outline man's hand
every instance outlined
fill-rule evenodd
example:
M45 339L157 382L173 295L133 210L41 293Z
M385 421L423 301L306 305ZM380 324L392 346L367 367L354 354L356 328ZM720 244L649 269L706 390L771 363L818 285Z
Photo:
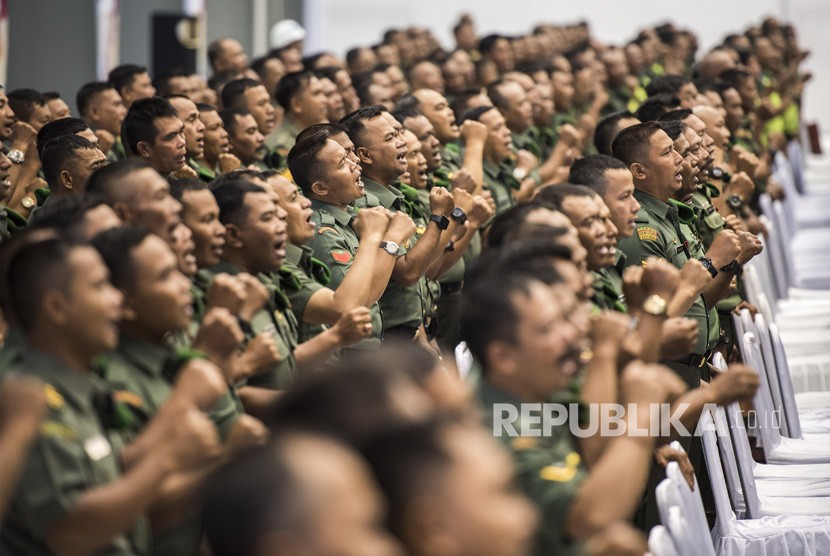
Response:
M474 120L465 120L460 127L460 134L465 144L468 144L478 142L483 144L487 140L488 130L485 124Z
M468 225L479 229L483 223L488 221L490 217L494 214L494 208L488 203L487 198L483 195L474 196L474 204L472 208L468 213ZM485 192L489 197L489 198L492 203L492 197L489 192Z
M756 186L750 176L743 172L738 172L732 176L730 183L726 186L724 194L727 197L734 195L739 196L747 204L752 198Z
M226 308L214 308L209 310L203 319L193 343L193 347L206 353L212 361L225 371L226 380L232 380L231 365L231 357L235 355L244 339L244 335L235 317Z
M16 121L11 125L12 132L10 141L13 149L18 149L25 153L31 145L35 143L37 134L36 130L30 124L20 121Z
M358 216L352 223L352 227L359 238L376 238L380 241L387 230L391 219L391 214L384 207L373 207L371 208L365 208L361 209Z
M112 133L106 130L102 129L95 130L95 134L98 139L98 146L101 151L106 154L112 148L115 143L115 138Z
M661 351L661 356L665 358L676 358L691 353L697 341L698 329L698 325L695 320L683 317L673 317L666 320L663 324L662 330Z
M638 360L634 360L627 365L623 371L621 379L621 396L623 401L627 403L653 403L672 402L684 393L686 389L685 383L673 372L666 367L658 364L648 364Z
M684 265L681 271L681 284L690 289L700 293L710 284L713 279L711 275L701 262L696 259L689 259Z
M209 411L219 399L227 390L227 385L225 379L216 365L204 359L192 359L182 366L169 399L178 400L188 405L192 405L203 411Z
M243 165L240 159L234 155L230 153L221 153L218 157L218 164L220 173L228 173L234 171L238 169Z
M740 402L751 400L760 385L760 380L756 371L743 364L731 364L728 371L717 375L713 379L708 387L708 392L713 403L720 405L726 405L736 401Z
M642 266L629 266L623 272L622 281L623 279L623 292L629 307L633 310L638 310L642 305L645 300L646 295L641 283L644 269Z
M243 320L250 321L255 313L264 308L270 297L270 293L263 283L255 277L247 273L240 273L234 277L243 285L245 292L245 299L241 308L239 315Z
M429 204L431 214L449 216L455 206L454 203L452 194L446 189L442 187L433 187L429 194Z
M408 215L401 211L394 212L385 236L387 240L400 244L406 241L414 235L417 229L415 223Z
M244 450L254 446L263 445L267 442L269 435L268 428L259 420L250 415L242 414L238 418L229 431L224 444L226 458L230 458Z
M163 439L162 446L170 451L175 471L187 471L200 468L206 464L216 460L222 452L216 428L212 421L203 413L192 406L177 400L170 400L157 414L154 420L159 419L164 421L162 425L167 427L167 433Z
M569 148L573 148L579 146L582 140L582 134L575 126L565 123L558 128L559 134L559 140L564 142Z
M206 304L208 308L225 308L233 315L238 315L247 297L247 294L244 286L240 281L226 273L221 273L216 275L208 290Z
M595 351L602 348L619 348L628 333L631 320L627 315L614 311L603 311L591 321L590 337Z
M454 189L451 193L455 207L461 208L468 216L475 204L475 199L470 193L462 189Z
M524 170L529 172L536 168L538 164L538 158L530 152L523 149L516 152L516 167Z
M666 260L653 257L647 259L646 265L643 269L642 277L640 282L646 296L653 295L657 295L668 301L676 290L681 276L680 271Z
M741 242L737 234L729 230L721 230L715 237L705 255L710 258L716 269L726 265L736 259L741 251Z
M272 332L262 332L253 338L247 345L244 350L237 358L234 367L234 379L239 380L255 376L264 372L274 365L280 362L281 360L278 350L274 341L274 336Z
M186 164L185 164L170 174L170 177L178 179L194 178L198 178L197 172L192 168Z
M457 172L455 172L450 180L454 191L459 190L464 190L471 193L476 189L477 185L468 169L462 168Z
M352 345L366 338L370 337L372 332L371 315L369 309L365 307L356 307L342 315L330 330L337 334L340 339L340 345L344 347Z
M725 226L726 228L736 232L742 231L744 232L748 231L746 224L740 218L734 214L729 214L724 216Z
M670 461L677 462L679 467L691 489L694 490L694 485L695 479L694 472L694 468L689 459L688 455L685 451L673 449L669 444L658 447L655 451L654 455L656 462L665 469Z
M736 259L738 263L742 265L748 262L757 255L761 253L763 249L763 245L758 237L748 232L741 231L737 233L740 243L740 252Z

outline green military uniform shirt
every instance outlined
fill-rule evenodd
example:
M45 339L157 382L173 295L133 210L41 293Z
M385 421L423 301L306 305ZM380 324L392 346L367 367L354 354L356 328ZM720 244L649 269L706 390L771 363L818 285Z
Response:
M506 162L500 164L496 164L488 160L484 160L483 165L483 186L491 192L495 205L495 216L499 215L516 205L516 201L513 192L520 187L520 182L512 175L512 170Z
M425 295L426 285L426 280L423 276L415 286L405 286L391 279L379 302L383 313L383 325L385 330L400 326L418 328L422 323L426 315ZM386 187L364 176L363 178L366 194L355 201L355 208L382 206L388 210L409 212L406 199L402 193L393 185ZM417 239L417 233L401 246L398 256L402 256L413 246Z
M330 282L330 272L327 266L321 261L313 257L313 249L307 245L297 246L286 242L286 259L278 273L281 287L291 304L292 310L300 323L299 328L299 343L304 342L325 330L324 325L307 323L303 319L307 305L312 296Z
M296 137L302 130L293 122L289 118L285 118L282 124L271 133L266 139L265 144L269 150L278 153L284 159L287 154L296 142Z
M213 169L203 166L199 164L192 158L188 158L187 165L196 172L199 179L207 183L211 181L216 178L217 172Z
M313 212L311 219L315 226L315 233L308 245L312 250L314 257L329 268L329 280L328 287L335 289L340 286L353 263L360 241L350 224L356 214L353 208L349 206L344 209L312 198L311 205ZM383 318L380 305L376 302L370 308L372 327L372 337L363 340L354 346L361 349L378 347L382 338Z
M264 372L247 379L247 385L273 389L283 389L291 385L297 379L297 369L293 353L298 343L298 323L287 299L276 281L261 274L256 277L269 289L269 299L265 307L254 314L250 322L244 323L243 330L247 341L263 332L271 332L280 360ZM238 275L243 270L228 262L223 260L207 271L212 276L223 272L232 275Z
M511 436L504 431L496 437L511 454L516 466L516 483L539 509L541 518L536 533L534 554L545 555L562 555L581 554L583 550L582 544L570 541L566 536L564 526L569 508L587 475L587 470L578 451L576 441L566 424L552 427L550 431L542 430L540 436ZM486 429L498 433L494 428L497 422L495 418L503 416L502 410L511 407L520 416L522 401L503 391L482 383L479 387L478 396L484 411ZM511 423L517 433L521 435L522 426L520 417Z
M702 244L694 234L690 225L681 222L678 204L665 202L636 189L634 194L641 206L635 221L635 233L629 238L622 239L618 246L627 258L626 265L643 264L648 257L657 257L667 260L680 270L690 258L699 258L705 255ZM694 354L702 355L715 346L719 336L719 329L717 315L707 307L701 294L684 316L698 321L698 336L693 350ZM685 205L684 218L693 224L693 213L690 207ZM698 382L689 374L682 376L690 387L696 387Z
M102 399L112 400L112 393L94 373L81 374L67 367L64 363L40 351L29 348L14 371L43 381L48 410L30 452L0 533L0 553L12 555L52 555L44 540L48 530L69 512L80 496L87 491L117 481L121 476L118 447L123 445L118 442L114 416L103 409ZM129 531L116 537L95 554L150 554L150 534L148 521L141 517Z
M722 216L712 204L712 199L720 196L720 192L717 187L707 182L699 184L691 199L691 206L696 209L695 222L695 228L703 243L704 249L708 249L715 237L725 226L725 221Z
M624 313L628 312L623 289L622 273L626 265L626 256L617 248L615 263L614 264L591 273L594 279L593 284L593 295L591 299L592 304L601 309L613 310Z
M544 162L542 149L540 143L540 133L538 128L532 126L520 133L512 132L512 138L513 144L516 150L527 150L539 159L540 162Z

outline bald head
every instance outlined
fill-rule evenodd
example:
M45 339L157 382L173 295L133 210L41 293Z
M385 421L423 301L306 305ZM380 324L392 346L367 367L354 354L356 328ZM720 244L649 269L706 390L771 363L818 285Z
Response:
M735 67L736 63L733 57L725 50L713 50L704 56L698 64L697 69L700 76L712 78L718 78L724 72Z

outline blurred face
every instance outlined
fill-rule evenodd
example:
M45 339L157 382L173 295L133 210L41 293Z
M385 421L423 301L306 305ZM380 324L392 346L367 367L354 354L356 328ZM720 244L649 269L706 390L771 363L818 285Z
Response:
M747 76L740 84L738 90L740 96L741 96L743 108L745 112L750 112L754 110L757 96L757 91L754 79L751 76Z
M6 154L4 150L0 149L0 204L6 201L11 193L12 184L10 178L10 171L12 167L12 163Z
M170 241L175 227L180 221L180 216L182 208L181 204L170 195L168 182L154 170L147 168L136 171L130 175L125 183L125 187L131 187L132 194L126 207L121 206L122 216L125 222L132 225L143 226L158 236Z
M647 172L646 179L642 181L648 185L650 194L665 202L682 186L682 158L674 148L673 142L666 133L661 130L652 134L649 140L650 146L647 161L644 165Z
M479 121L487 126L488 134L485 144L484 153L485 158L496 163L500 163L511 155L512 141L512 134L506 123L506 120L498 110L493 109L488 111L481 116Z
M388 113L384 113L380 116L368 119L364 121L365 128L363 136L367 139L365 147L359 147L358 152L364 172L385 185L393 181L406 171L406 143L403 139L399 129L395 126L396 122L391 116L387 117Z
M285 244L287 240L285 213L277 204L273 194L255 192L246 194L244 198L244 206L247 216L239 225L229 223L227 227L228 233L228 245L239 250L244 259L245 270L254 273L262 272L266 273L277 271L285 260Z
M345 112L349 113L355 110L360 106L360 102L355 89L354 89L351 78L348 72L344 70L337 71L335 78L335 82L342 97L345 107Z
M276 124L276 116L274 108L271 103L269 94L264 85L259 85L245 90L246 107L254 118L261 133L266 136L272 132Z
M496 41L489 55L490 58L495 64L499 73L503 73L514 70L514 64L515 64L513 51L508 41L503 38L496 39Z
M680 104L681 108L692 109L697 103L697 97L698 93L697 89L693 83L689 82L680 87L678 91L678 97L680 100Z
M538 127L544 127L550 125L551 120L555 112L555 106L552 86L549 82L535 85L535 89L539 98L538 108L534 105L534 124Z
M724 117L716 110L710 107L702 107L694 112L704 123L706 127L706 132L714 141L716 148L724 149L728 142L730 133L726 125Z
M716 149L715 141L707 132L707 126L697 115L693 114L684 119L683 122L700 136L702 143L702 148L708 153L710 160Z
M622 84L629 73L627 60L623 51L618 49L608 51L602 55L602 60L605 66L608 77L609 84L613 86L617 86Z
M195 245L192 238L192 232L185 225L181 223L175 227L172 235L173 239L172 248L177 258L177 267L181 273L191 279L199 271L194 253Z
M326 112L328 117L333 121L338 121L345 116L345 105L342 96L338 90L337 86L329 79L324 78L319 80L326 98Z
M37 132L47 123L51 120L51 114L47 104L41 105L34 105L29 120L25 122L31 125Z
M285 66L279 58L273 57L267 59L264 63L260 78L269 94L273 95L276 87L279 82L286 73Z
M393 102L398 100L409 91L409 86L403 73L398 65L392 65L387 68L385 73L389 78Z
M617 229L619 238L631 237L634 232L636 215L641 207L634 196L634 185L632 176L630 171L626 169L614 169L605 171L604 176L606 184L606 190L603 196L604 203L609 210L609 216L612 222Z
M244 50L239 42L233 39L225 39L222 43L221 53L217 61L216 66L217 71L235 71L240 72L245 70L249 64L248 58Z
M178 268L176 256L166 242L154 235L149 235L143 242L132 250L131 257L135 271L133 282L125 293L125 304L129 310L124 319L144 336L159 341L168 333L183 330L188 326L193 310L190 290L191 282Z
M135 76L129 86L124 87L123 95L126 103L130 104L135 101L154 96L156 94L156 90L153 86L149 75L146 71Z
M365 189L361 177L361 171L360 166L343 146L334 140L329 139L321 151L318 160L325 170L325 186L326 192L325 201L338 206L344 206L365 195Z
M47 101L47 105L50 111L52 120L57 120L72 116L69 107L63 99L59 98L55 98Z
M354 144L346 133L336 133L329 138L341 146L346 152L346 156L352 161L359 166L360 164L360 160L355 151L356 151Z
M101 167L107 165L107 160L105 154L96 148L94 149L80 149L75 152L75 156L64 172L68 173L68 176L61 176L64 182L68 178L73 190L79 193L83 193L90 175L96 170Z
M575 92L573 82L573 77L570 72L557 71L552 74L552 80L554 92L554 98L555 104L558 110L565 110L571 107Z
M698 183L702 183L708 179L708 169L712 162L708 152L702 146L702 139L694 130L686 126L683 133L690 146L690 155L695 160L698 171L697 178Z
M444 94L444 80L440 70L434 63L424 61L418 64L412 71L410 75L414 89L426 88L434 90L441 94Z
M291 104L292 110L292 115L307 127L314 124L328 122L327 109L327 97L320 80L315 77L311 77L306 86L298 96L293 99Z
M298 246L307 243L313 238L315 226L311 221L312 214L311 201L302 195L297 186L281 175L274 175L268 179L269 184L279 196L279 205L286 213L286 219L288 239L291 243Z
M740 96L737 90L733 88L729 88L722 93L723 105L726 112L725 121L728 129L733 133L739 128L744 117L744 111Z
M127 112L127 109L121 96L113 89L106 89L94 97L94 98L88 109L88 113L86 116L94 127L103 129L111 133L117 137L120 135L121 125Z
M116 348L118 341L118 320L120 316L123 296L109 281L109 271L97 251L89 246L79 246L71 250L68 259L70 269L68 293L65 297L67 322L70 324L63 333L76 349L86 357L90 358Z
M154 169L163 175L167 175L181 168L186 162L185 126L178 117L162 117L154 120L156 135L152 144L142 141L138 142L137 147L140 155L147 159Z
M232 152L246 165L251 164L261 159L265 153L264 137L259 130L256 121L252 115L248 114L243 116L235 116L236 125L234 126L233 133L229 135Z
M415 96L420 100L422 114L427 117L434 127L436 136L443 145L456 140L460 137L460 132L458 127L455 122L455 115L446 98L441 94L436 91L426 89L422 89L415 92Z
M205 126L199 117L199 112L194 102L189 99L181 98L171 98L170 102L179 114L180 118L184 124L185 139L187 156L198 159L202 157L204 153L204 144Z
M506 82L499 88L499 92L504 96L508 103L507 109L503 112L508 126L514 133L521 133L531 126L533 122L533 107L527 95L521 85L515 82Z
M222 254L225 242L224 236L225 228L219 220L219 208L213 195L208 189L200 190L184 191L182 198L182 221L191 231L194 244L194 254L196 263L199 268L208 268L217 264Z
M203 153L204 157L211 165L215 165L218 160L220 154L227 153L230 151L230 143L229 136L223 125L222 119L215 110L199 112L199 118L204 126L203 138L204 144L204 149Z
M406 173L402 176L401 180L411 186L417 189L426 189L428 185L427 162L422 151L421 144L411 131L404 130L403 135L407 145L407 156L406 154L407 169Z
M82 237L88 241L100 232L118 227L122 224L121 220L113 209L108 205L103 203L87 211L84 215L82 231Z
M421 149L426 160L428 172L433 172L441 166L442 161L440 153L440 143L435 135L433 126L427 118L421 114L415 117L407 118L404 123L407 129L412 132L421 144Z
M582 331L573 324L573 319L580 309L575 295L567 285L561 284L551 287L538 282L532 282L528 294L517 292L511 295L511 301L518 317L517 343L512 346L512 365L515 370L513 377L515 387L526 401L546 401L551 394L567 387L577 372L580 349L578 345L584 337Z
M434 488L440 495L440 512L445 533L453 538L459 545L462 554L475 554L481 556L516 556L528 554L537 522L536 510L524 496L514 489L512 485L514 466L510 458L491 437L478 428L457 425L449 427L443 436L443 445L452 462L436 477ZM412 553L423 554L430 552L425 546ZM420 539L412 539L416 545Z
M691 147L685 136L682 133L674 142L674 149L683 157L682 168L682 186L675 194L675 199L682 201L681 202L688 203L696 189L697 185L697 176L699 172L697 165L698 161L691 153Z
M8 102L8 99L3 89L0 89L0 139L8 139L12 133L12 124L14 123L15 119L14 113Z
M577 230L580 242L587 251L587 262L589 270L598 270L614 262L616 229L613 237L609 237L609 230L606 226L600 207L595 198L584 196L570 196L563 199L562 210L568 217ZM603 202L603 209L607 209Z

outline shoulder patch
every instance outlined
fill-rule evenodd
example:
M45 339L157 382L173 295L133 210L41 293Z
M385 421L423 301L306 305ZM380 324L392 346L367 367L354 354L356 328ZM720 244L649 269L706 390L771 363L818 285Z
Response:
M62 438L68 440L75 440L77 436L75 431L67 425L61 422L55 421L46 421L41 424L40 431L41 435L45 437L51 437Z
M60 393L50 384L46 384L44 387L44 392L46 401L48 406L53 409L61 409L64 404L64 399Z
M317 229L317 234L322 234L328 232L336 232L336 228L329 226L322 226Z
M118 390L114 392L114 397L116 401L125 403L131 406L139 409L143 407L143 403L141 398L136 394L132 392L124 390Z
M637 228L637 233L640 240L645 241L656 241L658 236L658 232L654 227L647 226Z
M331 251L331 255L333 260L341 264L346 264L352 261L352 255L348 251L340 249Z

